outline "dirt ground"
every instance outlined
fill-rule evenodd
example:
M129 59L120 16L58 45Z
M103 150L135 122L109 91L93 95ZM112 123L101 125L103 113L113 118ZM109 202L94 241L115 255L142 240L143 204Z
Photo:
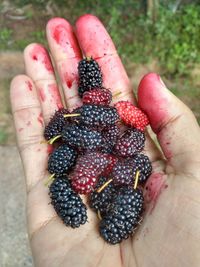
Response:
M23 172L19 155L16 146L0 146L0 160L1 164L0 171L1 175L0 188L0 226L0 267L32 267L33 264L28 241L28 237L26 229L25 201L26 200L25 185Z

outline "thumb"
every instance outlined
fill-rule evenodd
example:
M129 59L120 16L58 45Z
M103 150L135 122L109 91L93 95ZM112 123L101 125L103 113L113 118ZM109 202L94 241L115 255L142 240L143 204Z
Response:
M138 94L138 103L141 109L145 111L149 118L151 127L156 134L164 154L171 166L175 168L176 171L193 173L193 170L198 171L199 167L198 159L200 156L200 128L192 112L189 108L167 89L160 77L160 76L154 73L149 73L143 77L139 85Z

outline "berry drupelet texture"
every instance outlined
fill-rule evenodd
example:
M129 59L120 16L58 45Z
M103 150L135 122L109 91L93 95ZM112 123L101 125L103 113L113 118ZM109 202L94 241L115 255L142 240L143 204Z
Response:
M102 75L100 67L96 61L92 58L85 58L79 62L78 68L79 80L79 86L78 91L80 96L82 97L83 93L90 90L90 89L97 88L101 88L103 80L102 79Z
M141 110L128 101L120 101L115 104L115 107L117 110L121 120L126 124L138 129L142 131L144 131L146 127L149 123L149 121L145 113Z
M115 147L115 151L119 156L126 157L130 157L139 152L143 150L145 143L145 134L141 131L137 129L133 129L129 128L131 129L126 130L122 136L118 139Z
M132 185L134 184L134 180L136 176L137 171L139 171L139 183L142 183L146 181L150 175L152 171L152 168L151 163L149 159L146 155L142 154L138 154L133 158L128 158L123 160L119 160L115 165L113 168L112 173L111 175L113 179L113 183L116 185Z
M130 160L130 164L132 161L133 166L134 166L133 170L133 174L135 177L137 170L140 172L139 177L139 181L140 183L144 183L148 178L151 175L152 171L152 165L150 160L147 155L141 153L139 154L138 154L134 157L131 159Z
M64 118L63 114L67 114L70 112L67 109L63 108L55 112L55 113L51 119L50 120L48 124L45 128L44 132L44 136L46 140L49 140L61 134L62 130L64 126L65 125L69 123L69 118Z
M51 203L53 206L56 212L66 226L71 226L72 228L76 228L83 224L85 224L87 220L87 213L85 204L82 201L79 195L78 195L73 191L69 182L66 177L58 177L53 181L49 188L49 194L51 199Z
M83 96L82 100L84 104L88 104L103 105L109 105L111 103L112 99L112 95L110 90L106 89L95 88L97 89L93 89L84 93Z
M116 192L116 188L114 187L112 182L105 186L102 190L98 191L101 187L105 185L108 180L108 178L104 176L101 176L98 181L98 182L95 187L93 192L90 193L89 200L90 207L95 211L97 212L99 211L102 217L105 216L107 210L112 200L113 196Z
M119 160L118 162L113 168L111 176L115 185L133 185L134 183L135 173L134 175L133 168L134 168L133 163L126 159L124 160Z
M66 127L65 127L62 132L62 140L67 143L73 146L75 146L82 149L89 149L87 150L97 149L97 148L102 146L103 144L103 139L101 133L97 131L91 129L85 126L81 125L70 125Z
M79 157L77 161L76 165L73 171L70 175L70 179L72 180L72 186L75 191L80 194L87 194L93 191L95 185L96 185L99 175L106 173L111 171L115 162L116 162L114 157L113 156L97 152L90 152Z
M135 190L131 187L122 187L113 199L112 203L108 207L107 215L101 220L100 225L100 233L104 240L111 244L115 244L119 243L123 240L126 239L133 233L141 219L141 217L143 210L143 203L144 201L142 191L138 189Z
M116 125L112 125L107 127L106 127L102 130L102 134L104 145L103 149L102 147L102 152L108 153L112 153L115 145L116 145L118 138L120 134L120 130L118 126Z
M48 164L48 171L52 174L60 175L66 173L75 165L77 156L77 153L75 149L65 144L62 144L51 153L49 157Z
M92 105L89 104L85 105L81 106L83 107L78 108L72 112L80 114L80 116L76 117L76 120L83 124L87 126L93 127L97 127L99 126L104 127L113 125L119 120L119 116L116 109L114 107L108 106Z

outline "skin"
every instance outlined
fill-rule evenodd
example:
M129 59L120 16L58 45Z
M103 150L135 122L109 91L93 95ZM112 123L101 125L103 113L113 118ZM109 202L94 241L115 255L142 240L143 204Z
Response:
M27 75L16 76L11 83L11 101L19 149L25 172L27 188L27 206L28 230L35 266L40 267L82 266L83 267L96 266L108 267L112 266L149 267L196 267L200 266L200 159L200 130L195 118L190 109L186 106L167 89L157 74L153 73L147 74L140 83L138 93L138 105L147 113L152 128L160 145L160 150L148 136L145 151L153 163L153 172L144 189L146 211L141 225L134 235L119 245L110 245L104 242L98 233L98 220L93 212L88 208L88 223L76 230L65 227L57 216L49 203L48 188L43 185L49 175L46 170L48 157L51 150L49 145L42 143L44 127L48 122L50 117L58 107L62 106L64 102L71 109L79 105L81 101L77 95L77 64L81 57L81 49L86 56L93 55L102 67L105 84L113 93L122 92L114 100L115 102L124 99L134 101L131 85L113 44L108 34L98 18L91 15L84 15L77 20L75 28L76 38L70 25L66 20L59 18L51 19L47 25L47 36L52 59L58 72L63 89L60 95L53 68L47 52L40 44L30 44L24 51L25 66ZM35 50L38 57L32 57Z

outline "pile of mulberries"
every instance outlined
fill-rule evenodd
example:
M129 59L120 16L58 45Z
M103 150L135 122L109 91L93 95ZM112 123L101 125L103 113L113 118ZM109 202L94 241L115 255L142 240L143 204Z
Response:
M49 195L53 206L56 212L65 225L74 228L79 227L87 222L87 208L80 195L83 194L88 196L88 202L90 207L97 215L99 219L99 232L103 239L112 245L120 242L132 235L142 219L142 215L144 211L143 185L151 174L152 168L149 158L142 152L145 144L145 137L144 130L148 124L148 118L142 111L127 101L119 101L113 107L112 102L112 94L109 89L103 87L103 77L100 66L93 58L86 58L81 60L78 67L79 79L79 94L83 101L83 105L70 112L64 108L57 110L46 127L44 132L44 136L47 142L53 146L53 150L49 156L48 163L48 170L52 181L49 187ZM124 124L123 130L119 125Z

